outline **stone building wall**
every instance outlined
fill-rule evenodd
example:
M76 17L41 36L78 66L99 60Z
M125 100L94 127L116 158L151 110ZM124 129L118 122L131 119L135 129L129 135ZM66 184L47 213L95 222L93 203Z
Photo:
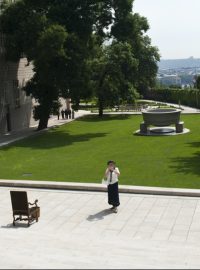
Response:
M5 133L12 132L27 128L29 127L32 116L32 102L31 98L26 96L26 95L21 89L26 83L33 75L33 69L32 65L27 65L27 61L26 58L21 58L19 62L15 63L6 61L5 56L5 37L0 31L0 135ZM10 0L10 2L14 2L16 0ZM2 1L0 0L0 6ZM1 14L1 8L0 11Z
M32 102L31 98L26 96L26 95L21 89L26 83L33 75L33 68L31 64L27 65L27 58L21 58L19 62L15 63L5 61L4 36L0 33L0 135L8 132L17 131L23 129L28 128L31 120L32 108Z

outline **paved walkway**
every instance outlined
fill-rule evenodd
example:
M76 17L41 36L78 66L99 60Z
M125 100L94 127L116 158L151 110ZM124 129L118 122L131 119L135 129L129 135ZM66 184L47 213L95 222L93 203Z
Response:
M1 201L0 208L0 268L42 269L65 269L69 268L78 269L104 269L145 268L158 269L165 268L178 269L200 268L200 198L193 198L124 194L120 194L121 204L118 214L114 214L108 209L106 193L73 191L63 191L32 189L27 189L30 202L38 197L41 208L41 219L28 228L23 224L13 227L11 223L12 219L11 205L9 192L10 188L0 187L0 194Z

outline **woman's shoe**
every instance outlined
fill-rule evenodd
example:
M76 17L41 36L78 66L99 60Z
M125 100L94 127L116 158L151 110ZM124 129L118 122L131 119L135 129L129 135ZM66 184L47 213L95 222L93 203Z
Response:
M114 213L117 213L118 211L117 207L114 207L113 210Z

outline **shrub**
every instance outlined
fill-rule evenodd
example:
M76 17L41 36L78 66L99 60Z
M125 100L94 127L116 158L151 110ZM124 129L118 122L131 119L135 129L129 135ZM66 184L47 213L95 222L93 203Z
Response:
M200 91L197 89L179 89L169 88L166 88L162 89L153 89L149 90L147 94L147 98L150 99L158 101L167 102L185 105L188 106L198 108L200 108Z

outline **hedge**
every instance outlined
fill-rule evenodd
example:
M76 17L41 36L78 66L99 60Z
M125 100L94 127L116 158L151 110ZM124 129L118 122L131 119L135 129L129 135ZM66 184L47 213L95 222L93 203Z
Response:
M188 106L196 108L200 108L200 90L196 89L180 89L167 88L163 89L152 89L147 92L147 94L146 98L153 100L165 102L174 103Z

